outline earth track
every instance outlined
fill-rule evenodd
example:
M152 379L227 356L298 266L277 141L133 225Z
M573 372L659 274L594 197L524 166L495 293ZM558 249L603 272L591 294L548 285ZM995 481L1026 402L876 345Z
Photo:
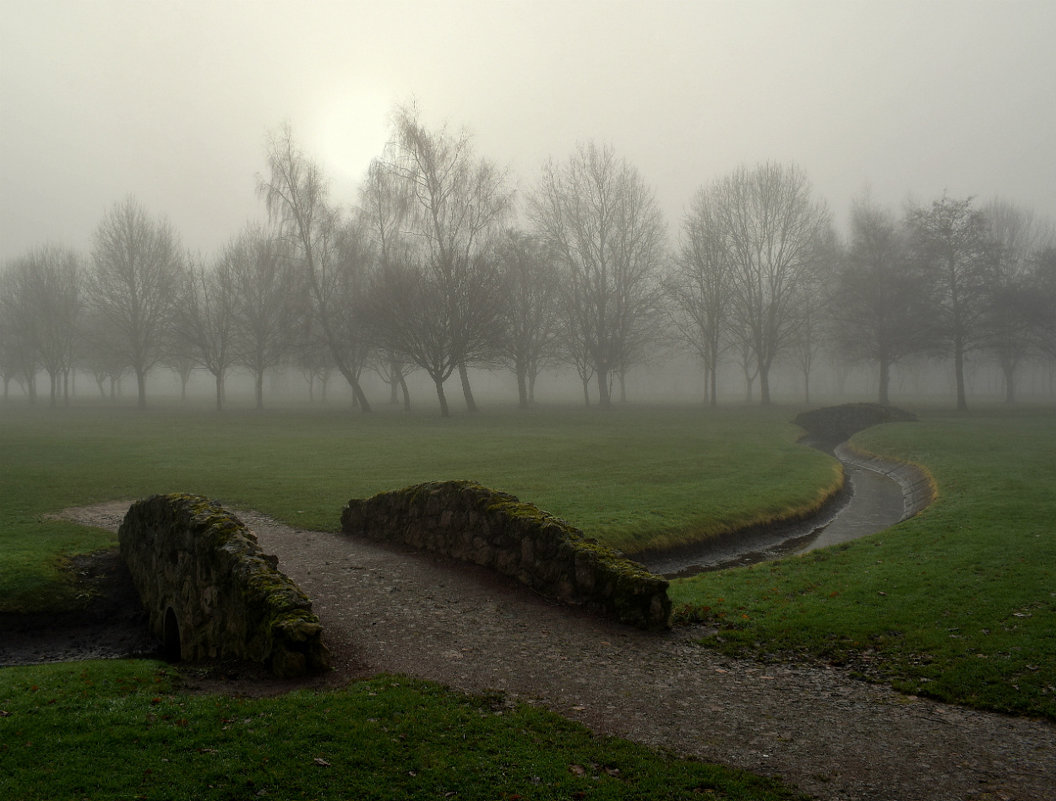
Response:
M266 552L277 554L280 566L312 599L333 655L334 672L297 685L249 676L241 678L186 672L189 689L252 694L278 692L295 686L334 687L377 673L401 673L432 680L468 693L501 691L511 700L542 705L605 734L616 735L694 757L779 778L818 798L836 801L948 801L968 799L1051 801L1056 781L1056 725L947 705L853 679L846 670L820 664L769 664L722 656L696 644L700 630L680 627L666 634L648 634L556 605L481 568L340 534L293 529L255 513L239 513ZM128 502L66 512L73 520L117 529Z

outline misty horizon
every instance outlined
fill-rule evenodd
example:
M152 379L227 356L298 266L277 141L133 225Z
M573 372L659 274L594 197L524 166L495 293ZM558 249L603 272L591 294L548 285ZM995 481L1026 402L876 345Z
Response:
M0 214L0 261L47 243L87 250L95 227L109 206L131 194L171 224L189 250L209 255L264 212L254 187L263 169L266 135L288 121L304 150L326 173L335 205L349 209L370 161L383 153L393 108L414 101L428 124L470 131L477 152L508 170L519 197L532 191L547 160L561 161L583 141L607 143L639 170L656 195L672 240L695 191L738 167L768 161L797 164L843 230L852 200L868 191L877 203L897 211L908 201L923 205L943 195L1005 199L1049 219L1056 218L1056 161L1047 156L1056 137L1056 114L1045 100L1056 86L1056 59L1046 41L1056 27L1056 11L1049 3L791 3L541 4L440 3L269 5L262 11L227 4L7 3L0 59L0 175L5 189Z

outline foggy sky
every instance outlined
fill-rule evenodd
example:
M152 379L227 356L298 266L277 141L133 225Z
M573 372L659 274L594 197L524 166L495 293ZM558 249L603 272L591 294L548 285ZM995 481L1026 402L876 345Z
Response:
M390 109L414 98L431 126L445 121L473 132L478 153L508 167L521 191L530 190L548 156L563 161L583 139L608 143L638 168L656 192L673 236L693 192L739 166L770 160L798 163L840 222L862 190L897 211L908 198L924 204L942 195L1006 198L1056 220L1056 4L1052 0L931 2L891 0L672 1L472 0L336 2L289 0L92 0L0 0L0 260L49 242L88 251L92 232L109 206L133 193L152 214L167 217L188 247L209 256L264 210L255 193L256 175L263 170L265 134L288 119L300 144L331 175L333 199L347 208L366 165L384 146Z

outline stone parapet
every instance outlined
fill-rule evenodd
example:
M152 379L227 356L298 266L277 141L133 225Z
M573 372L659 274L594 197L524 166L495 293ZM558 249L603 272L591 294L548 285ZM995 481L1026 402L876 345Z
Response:
M481 565L513 578L549 598L603 613L627 624L646 629L665 629L669 624L671 604L667 594L668 582L617 552L586 537L578 528L508 494L465 481L427 483L348 502L341 516L342 531L406 545Z
M152 631L163 640L167 657L194 661L215 660L243 660L264 664L279 677L292 677L328 668L330 655L322 641L322 629L308 599L290 579L277 569L277 559L262 552L255 536L239 519L212 501L190 494L157 495L134 503L119 528L119 546L149 617Z

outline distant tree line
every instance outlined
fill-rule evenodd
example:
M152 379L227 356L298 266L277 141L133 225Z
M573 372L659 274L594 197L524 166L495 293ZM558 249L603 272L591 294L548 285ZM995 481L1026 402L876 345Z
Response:
M442 415L451 414L447 391L456 372L466 409L476 411L470 369L509 370L521 407L534 403L536 382L545 369L563 365L578 374L585 403L604 407L625 396L625 377L634 368L686 350L700 357L709 404L718 403L720 365L739 364L749 396L757 380L761 403L770 404L775 363L799 370L808 402L811 376L822 353L876 369L879 403L889 402L892 367L916 355L949 359L959 408L966 408L965 358L971 353L988 353L1002 373L1007 401L1015 401L1017 369L1029 358L1056 361L1056 237L1052 224L1009 202L944 197L898 215L864 197L854 202L846 241L836 234L828 211L798 167L772 163L740 168L697 191L672 242L652 191L636 169L607 146L584 142L563 162L549 161L524 203L516 203L508 174L475 153L468 134L424 127L415 109L396 111L390 145L369 167L352 212L342 213L329 197L327 179L315 162L299 149L288 125L271 134L257 188L268 223L248 226L210 259L189 254L166 220L153 216L132 196L114 205L99 222L89 255L46 244L3 266L0 272L0 367L5 399L16 382L34 403L45 390L37 382L45 375L50 404L69 403L74 370L93 375L101 395L113 395L122 376L135 376L139 406L147 404L147 376L160 365L176 371L185 390L193 370L204 369L214 378L216 408L224 408L226 377L237 367L253 374L257 408L264 408L264 377L273 367L299 367L311 388L335 372L343 377L362 412L373 407L362 386L366 372L378 373L389 386L389 402L411 406L407 377L416 370L431 379Z

